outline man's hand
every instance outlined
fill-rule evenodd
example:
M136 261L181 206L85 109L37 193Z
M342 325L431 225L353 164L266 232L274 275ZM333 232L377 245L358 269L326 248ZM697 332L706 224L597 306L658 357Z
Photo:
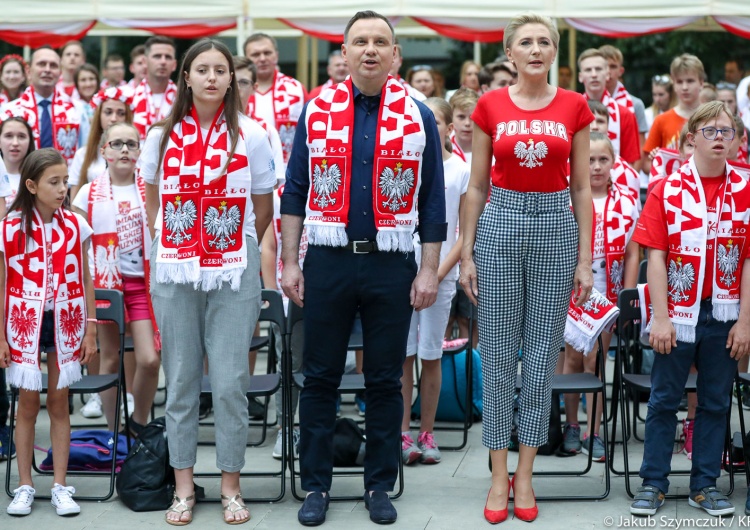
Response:
M410 302L414 309L418 311L428 308L436 301L438 288L438 280L436 271L426 268L422 268L418 273L412 285L410 295Z
M726 348L730 349L730 356L734 359L739 361L743 357L750 353L750 325L748 322L738 320L732 327L729 333Z
M291 262L283 267L282 273L281 286L284 293L288 298L298 306L303 307L304 293L304 277L301 269L297 263Z
M672 323L668 317L654 317L649 337L649 342L655 352L662 354L669 354L673 348L677 347L676 332Z

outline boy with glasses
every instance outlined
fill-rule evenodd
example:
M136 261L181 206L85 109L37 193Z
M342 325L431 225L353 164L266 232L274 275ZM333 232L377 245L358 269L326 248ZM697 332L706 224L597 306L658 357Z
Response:
M691 365L697 368L697 409L694 424L689 504L714 516L732 515L735 509L725 494L715 487L720 471L730 394L738 360L746 356L750 345L750 267L743 267L747 257L747 227L750 220L750 185L727 164L727 156L736 133L733 117L725 104L716 101L701 105L688 121L688 139L694 146L694 154L680 169L657 183L649 196L632 239L650 249L647 275L652 311L647 327L650 343L656 353L651 374L652 389L648 405L643 462L640 471L643 482L630 508L631 514L653 516L663 503L668 487L677 411Z

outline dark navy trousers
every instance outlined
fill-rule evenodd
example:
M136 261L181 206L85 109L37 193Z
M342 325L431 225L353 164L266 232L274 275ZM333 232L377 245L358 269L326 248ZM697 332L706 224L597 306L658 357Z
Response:
M301 486L304 490L326 492L331 488L333 463L333 437L336 412L337 390L344 372L348 342L355 314L360 313L363 331L366 414L366 447L364 485L367 491L393 491L398 472L398 460L400 456L400 425L403 412L403 402L400 383L412 310L410 303L410 289L417 272L414 253L392 252L376 252L368 254L355 254L350 250L310 245L304 261L304 331L303 372L305 379L299 402Z

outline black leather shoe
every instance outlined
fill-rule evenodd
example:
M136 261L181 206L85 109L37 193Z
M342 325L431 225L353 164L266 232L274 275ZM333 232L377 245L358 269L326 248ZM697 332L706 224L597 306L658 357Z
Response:
M320 492L311 492L306 497L302 506L298 512L298 521L305 526L318 526L325 522L326 514L329 504L330 498L327 494Z
M395 522L397 518L397 512L391 501L387 492L379 491L374 491L371 495L368 491L364 495L365 507L369 511L371 521L377 524L391 524Z

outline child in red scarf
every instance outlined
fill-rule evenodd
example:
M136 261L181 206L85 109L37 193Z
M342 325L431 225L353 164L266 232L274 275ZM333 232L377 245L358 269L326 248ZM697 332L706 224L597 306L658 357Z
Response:
M97 352L95 317L95 303L94 290L87 263L86 250L91 230L83 218L63 208L67 190L67 164L56 150L48 147L29 154L21 168L21 187L1 226L0 286L3 293L1 313L6 315L5 325L0 332L0 367L10 367L8 374L9 383L20 388L16 436L19 485L7 512L12 515L29 515L35 494L31 473L36 418L39 412L42 383L39 354L42 348L48 351L48 387L46 405L50 417L52 449L55 455L52 503L59 515L77 514L81 510L72 498L75 488L65 486L70 439L70 424L68 408L68 387L81 377L80 370Z

